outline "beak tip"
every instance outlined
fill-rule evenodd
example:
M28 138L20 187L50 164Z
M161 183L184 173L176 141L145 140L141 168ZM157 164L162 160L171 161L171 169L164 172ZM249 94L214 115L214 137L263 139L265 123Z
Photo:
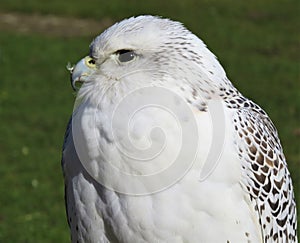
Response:
M77 88L75 84L76 84L77 80L73 80L72 77L71 75L71 81L70 79L72 88L74 91L77 91L78 88Z

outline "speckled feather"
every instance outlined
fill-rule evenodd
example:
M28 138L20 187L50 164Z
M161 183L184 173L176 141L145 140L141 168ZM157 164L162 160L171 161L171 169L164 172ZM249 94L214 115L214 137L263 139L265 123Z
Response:
M296 230L297 226L296 215L296 207L293 192L292 180L289 173L283 152L276 129L266 113L258 106L251 101L240 99L240 105L238 102L238 109L233 119L236 132L236 144L241 161L243 177L242 183L246 188L250 195L260 219L263 235L265 242L296 242Z
M199 183L193 175L199 172L191 170L184 179L167 190L155 194L142 197L123 195L107 189L94 180L83 167L76 153L72 133L72 119L79 120L78 114L74 112L67 129L64 142L62 163L66 188L66 207L71 234L72 242L247 242L297 242L296 209L291 179L276 129L267 115L261 108L238 92L227 78L223 69L215 57L206 47L203 42L177 22L150 16L143 16L135 18L131 18L114 25L94 40L91 46L90 55L99 61L99 66L119 49L135 50L141 57L138 64L124 73L122 66L113 67L111 63L101 65L101 74L97 73L86 79L78 94L82 102L76 110L99 105L94 110L99 113L99 120L105 125L105 109L110 109L115 97L124 92L129 86L157 85L166 87L181 94L194 111L208 143L210 134L206 132L207 109L207 103L214 99L221 99L229 126L224 152L216 169L206 181ZM98 138L104 149L113 145L114 141L106 135ZM137 69L142 70L143 77L131 75ZM139 78L137 82L132 82L135 78ZM102 103L98 104L100 95Z

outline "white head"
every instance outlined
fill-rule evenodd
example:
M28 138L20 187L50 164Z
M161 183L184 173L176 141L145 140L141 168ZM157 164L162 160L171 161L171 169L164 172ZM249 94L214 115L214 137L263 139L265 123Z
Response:
M125 92L129 90L146 86L160 86L177 90L184 90L189 89L190 93L194 90L205 95L217 93L221 87L225 88L232 85L230 84L223 69L213 54L209 51L201 40L184 27L181 23L152 16L140 16L126 19L110 27L100 35L91 43L89 56L81 60L72 71L72 85L79 81L84 83L79 92L79 96L87 98L93 97L97 100L97 95L105 93L106 98Z

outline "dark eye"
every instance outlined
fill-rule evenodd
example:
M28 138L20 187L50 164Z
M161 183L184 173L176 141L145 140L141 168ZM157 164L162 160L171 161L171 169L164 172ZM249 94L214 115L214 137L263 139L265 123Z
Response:
M124 62L128 62L132 60L136 57L136 53L135 55L134 51L130 50L120 50L116 52L118 55L118 60L123 63Z
M95 65L96 63L95 59L92 58L87 62L91 65Z

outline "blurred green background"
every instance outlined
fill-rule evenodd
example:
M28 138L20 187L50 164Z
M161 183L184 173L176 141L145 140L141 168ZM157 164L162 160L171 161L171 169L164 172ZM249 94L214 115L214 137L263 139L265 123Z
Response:
M300 9L299 0L247 1L221 0L185 0L163 1L159 0L145 1L131 0L127 1L117 0L104 1L88 0L83 1L75 0L69 1L53 0L49 1L31 0L1 0L0 5L0 180L0 242L69 242L69 234L65 214L63 192L64 184L60 165L61 149L66 124L73 108L74 96L69 81L69 75L65 67L68 62L74 63L87 54L90 40L114 22L133 15L148 14L159 15L183 22L187 27L204 40L210 49L216 54L231 80L244 95L254 100L266 110L278 129L293 179L297 201L300 205L300 34Z

